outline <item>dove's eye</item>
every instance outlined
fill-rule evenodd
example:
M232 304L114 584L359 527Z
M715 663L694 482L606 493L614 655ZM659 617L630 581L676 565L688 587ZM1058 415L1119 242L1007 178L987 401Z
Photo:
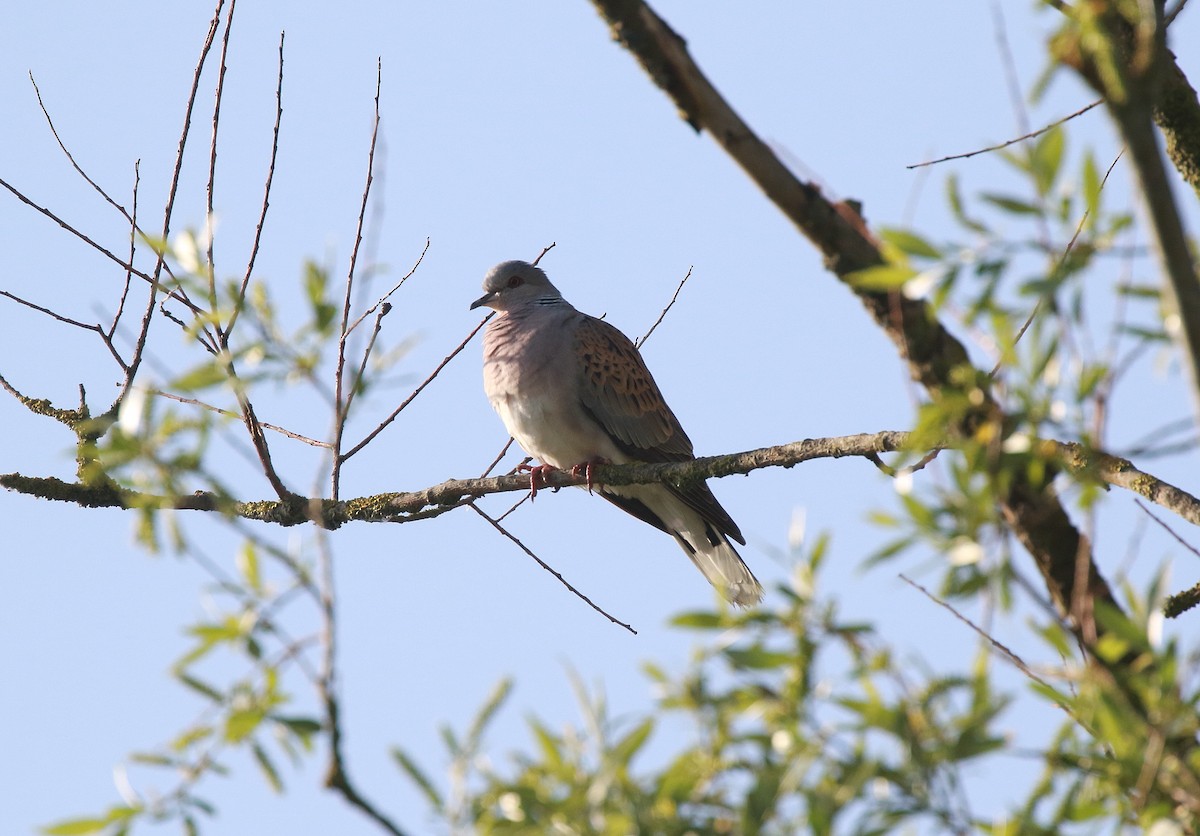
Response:
M507 285L510 288L515 288L521 286L524 282L523 278L518 275L514 275L508 280Z

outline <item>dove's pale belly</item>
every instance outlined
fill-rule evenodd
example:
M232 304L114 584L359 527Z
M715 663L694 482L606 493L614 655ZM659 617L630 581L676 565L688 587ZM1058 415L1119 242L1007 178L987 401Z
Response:
M585 426L578 410L568 412L560 407L561 397L536 398L522 397L509 393L489 393L490 400L511 435L524 450L544 463L560 469L567 469L582 463L603 460L616 464L631 461L596 426Z

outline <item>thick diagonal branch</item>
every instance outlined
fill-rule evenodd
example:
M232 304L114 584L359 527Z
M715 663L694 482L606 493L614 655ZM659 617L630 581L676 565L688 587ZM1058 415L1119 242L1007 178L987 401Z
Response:
M658 86L666 91L689 124L698 131L707 131L802 233L822 252L829 268L853 290L878 325L889 335L909 365L910 373L937 401L950 392L972 391L979 407L965 418L958 430L967 434L981 422L998 422L1004 418L982 381L986 377L970 365L964 346L942 326L924 302L904 298L901 294L872 292L847 281L852 273L884 262L883 258L855 204L829 201L814 184L799 180L735 112L691 58L684 41L642 0L591 0L609 24L615 38L635 56ZM1111 591L1091 559L1091 546L1073 525L1051 490L1031 485L1018 473L999 501L1007 523L1034 558L1051 595L1063 612L1073 616L1077 628L1090 620L1090 601L1094 599L1116 606Z
M1200 283L1155 127L1156 121L1163 130L1177 168L1194 187L1200 189L1200 109L1196 96L1166 45L1161 1L1146 7L1125 6L1097 0L1075 6L1068 15L1067 24L1055 38L1052 48L1059 61L1073 68L1101 94L1128 147L1155 235L1162 269L1179 315L1179 334L1192 376L1193 392L1200 410Z

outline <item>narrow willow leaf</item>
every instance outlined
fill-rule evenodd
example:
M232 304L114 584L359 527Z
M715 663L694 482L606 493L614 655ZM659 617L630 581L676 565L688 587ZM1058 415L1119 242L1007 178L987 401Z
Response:
M254 743L252 747L252 752L254 757L272 790L278 794L282 793L284 788L282 781L276 768L265 751L260 744Z
M1003 210L1012 214L1025 215L1036 215L1041 214L1041 210L1038 206L1015 197L991 193L982 194L982 199Z
M883 229L880 234L884 240L906 254L919 257L934 259L942 259L942 252L922 237L908 230L894 229Z
M669 622L672 626L694 629L721 629L727 626L725 617L718 613L709 611L692 611L679 614L671 618Z
M1037 139L1030 154L1030 168L1039 192L1043 196L1049 194L1059 174L1065 148L1065 133L1060 126L1055 126Z
M443 800L432 781L410 756L398 747L393 747L390 753L398 765L421 790L430 805L438 814L442 814L444 807Z
M237 554L237 566L248 587L256 594L262 595L262 586L257 551L253 542L245 540Z
M255 731L264 719L264 712L259 708L252 708L232 712L226 721L224 736L227 742L236 743L245 739Z
M86 834L100 832L109 826L110 820L106 818L91 818L79 818L67 820L51 826L43 828L41 832L50 836L77 836L81 834Z
M900 265L886 264L868 268L848 274L844 278L847 283L859 289L884 291L898 289L918 275L918 271L910 267Z
M616 743L613 749L613 755L619 763L628 765L636 754L645 744L653 730L654 726L653 718L647 718L624 737Z

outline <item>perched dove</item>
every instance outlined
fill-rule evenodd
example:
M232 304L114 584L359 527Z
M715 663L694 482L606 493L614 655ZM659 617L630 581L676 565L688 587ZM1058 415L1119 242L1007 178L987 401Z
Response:
M634 344L614 326L574 309L539 268L522 261L507 261L494 267L484 279L485 294L470 307L488 306L498 312L486 331L484 342L484 382L486 394L510 433L527 452L552 468L576 469L597 463L680 462L694 459L692 443L666 403ZM702 481L681 489L664 483L595 488L603 497L634 516L672 535L708 580L730 602L745 607L761 601L763 588L728 540L746 544L739 528ZM536 469L530 482L536 487Z

